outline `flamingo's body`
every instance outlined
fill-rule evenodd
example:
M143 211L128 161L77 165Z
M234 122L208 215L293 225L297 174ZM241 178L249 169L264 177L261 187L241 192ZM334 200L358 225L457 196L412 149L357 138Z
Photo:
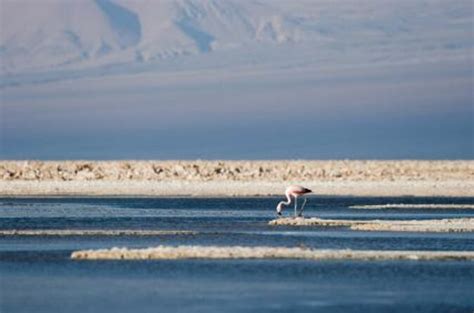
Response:
M295 217L300 216L303 210L304 206L304 203L299 213L297 211L297 198L304 195L312 192L313 191L309 189L298 185L291 185L287 187L285 191L285 195L287 199L287 201L283 201L279 202L276 209L278 215L282 215L281 212L283 208L283 206L287 206L291 204L292 200L291 196L292 197L294 198L295 206ZM306 203L306 198L305 201Z

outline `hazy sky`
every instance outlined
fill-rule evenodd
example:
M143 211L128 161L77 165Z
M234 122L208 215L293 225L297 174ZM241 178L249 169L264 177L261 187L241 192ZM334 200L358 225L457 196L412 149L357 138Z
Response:
M270 43L220 51L200 51L152 61L87 67L58 68L53 66L39 70L2 72L2 86L0 90L0 159L318 159L470 159L474 158L473 42L472 23L459 24L459 12L450 11L446 10L458 23L451 23L460 31L451 37L437 31L437 24L426 17L416 21L406 21L407 30L401 29L399 34L385 31L373 41L373 34L360 30L360 37L349 43L335 30L333 39L325 41ZM415 30L407 37L411 26L426 23L425 32L434 26L430 37ZM210 28L201 27L207 31L207 41L219 38ZM468 1L464 18L472 15ZM205 36L192 29L191 36ZM187 21L185 32L195 24ZM397 16L403 17L405 12L399 11ZM403 27L404 19L396 19ZM364 16L356 15L363 23ZM5 60L8 54L0 54ZM332 25L329 19L325 26Z

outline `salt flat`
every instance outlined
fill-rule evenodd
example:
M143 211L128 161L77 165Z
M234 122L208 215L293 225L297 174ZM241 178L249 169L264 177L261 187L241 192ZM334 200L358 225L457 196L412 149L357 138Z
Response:
M69 195L112 196L246 196L281 195L286 185L295 183L303 184L314 191L315 195L336 195L399 196L409 195L420 196L474 196L474 161L322 161L310 160L288 161L177 161L0 161L0 196L65 196Z

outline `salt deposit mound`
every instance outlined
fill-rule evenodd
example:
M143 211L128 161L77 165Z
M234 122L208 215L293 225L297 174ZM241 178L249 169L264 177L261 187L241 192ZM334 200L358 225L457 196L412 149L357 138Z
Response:
M299 259L322 260L345 260L349 259L354 260L474 260L474 251L387 251L365 250L320 250L300 248L274 247L252 247L230 246L221 247L213 246L179 246L175 247L167 246L152 247L154 248L140 249L116 248L100 250L88 250L76 251L72 253L71 258L78 260L154 260L181 259Z
M281 218L270 221L268 225L283 226L318 226L349 227L354 230L373 231L392 231L415 232L474 232L474 218L462 218L431 220L348 220L337 220L314 218Z
M348 207L354 209L474 209L474 204L382 204L378 205L355 205Z
M85 230L77 229L45 229L23 230L15 230L0 230L0 236L151 236L174 235L194 235L198 232L190 231L166 230L143 230L125 229L121 230L109 229L89 229Z

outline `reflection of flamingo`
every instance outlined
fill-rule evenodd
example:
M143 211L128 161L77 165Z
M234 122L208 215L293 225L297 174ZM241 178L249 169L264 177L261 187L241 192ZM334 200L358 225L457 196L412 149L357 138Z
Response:
M295 208L294 206L295 212L295 217L300 216L301 216L302 213L307 199L305 197L305 200L300 211L298 213L297 208L297 200L298 196L301 196L312 192L311 190L301 186L297 185L291 185L285 189L285 194L287 201L283 201L279 202L276 208L277 212L277 214L281 216L282 212L283 206L287 206L291 204L291 196L293 196L295 200Z

